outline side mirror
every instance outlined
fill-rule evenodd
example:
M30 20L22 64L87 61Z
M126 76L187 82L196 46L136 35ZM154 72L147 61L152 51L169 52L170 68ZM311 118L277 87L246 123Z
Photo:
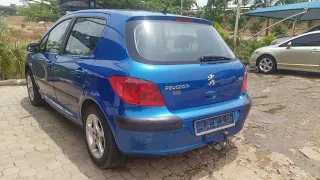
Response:
M289 42L287 45L287 49L290 49L292 46L292 42Z
M29 45L28 43L27 50L30 52L39 53L40 51L40 45L37 43L30 43Z

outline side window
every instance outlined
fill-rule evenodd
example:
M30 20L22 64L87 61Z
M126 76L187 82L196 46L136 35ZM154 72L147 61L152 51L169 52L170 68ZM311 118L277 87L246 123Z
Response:
M76 21L74 26L69 37L64 54L70 55L85 56L90 56L94 50L101 35L106 25L106 20L102 19L94 18L78 18Z
M287 47L287 46L289 42L284 43L279 46L280 47Z
M63 35L65 34L69 24L71 20L72 19L67 19L69 20L66 20L57 25L50 33L47 42L46 51L44 52L57 53L58 53L60 49L63 39Z
M316 34L312 34L303 36L293 40L292 42L292 46L296 47L307 46L320 46L320 34L318 33Z

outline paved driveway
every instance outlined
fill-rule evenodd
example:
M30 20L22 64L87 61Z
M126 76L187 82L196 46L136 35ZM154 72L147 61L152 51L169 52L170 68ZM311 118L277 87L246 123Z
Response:
M86 150L82 130L67 120L49 107L33 107L28 101L26 88L22 86L0 87L0 179L117 179L290 179L315 179L320 177L320 146L319 133L320 125L320 77L308 77L304 74L296 76L281 74L270 76L265 76L257 74L249 74L249 88L253 101L252 112L243 131L231 140L230 146L223 152L218 152L206 147L177 156L164 158L129 158L122 167L106 170L99 169L93 165ZM291 124L295 122L302 127L295 131L296 127ZM305 117L303 122L293 118L297 118ZM304 97L300 97L305 91L309 93ZM303 144L299 138L306 138ZM291 110L297 107L297 112Z

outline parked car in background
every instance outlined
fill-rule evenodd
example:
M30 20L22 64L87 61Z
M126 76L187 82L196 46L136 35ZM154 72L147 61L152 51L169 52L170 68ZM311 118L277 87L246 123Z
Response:
M249 61L250 62L250 66L258 68L260 72L265 73L273 73L277 69L287 69L305 71L316 72L320 72L320 31L314 31L304 34L300 35L290 39L278 44L260 48L254 51Z
M274 40L269 44L271 45L275 45L283 42L292 38L294 37L292 36L287 36L279 38L278 38ZM319 31L320 29L320 25L318 26L313 27L302 33L303 34L315 31Z
M25 72L29 97L32 104L36 106L41 105L46 102L66 117L85 129L87 150L94 163L103 168L113 167L119 165L123 155L147 156L171 155L185 152L208 144L225 142L228 136L238 133L242 128L252 105L247 93L247 75L245 67L235 56L213 26L212 22L195 18L142 11L102 10L84 10L69 14L59 19L41 39L39 43L33 43L28 46L29 53L26 60Z

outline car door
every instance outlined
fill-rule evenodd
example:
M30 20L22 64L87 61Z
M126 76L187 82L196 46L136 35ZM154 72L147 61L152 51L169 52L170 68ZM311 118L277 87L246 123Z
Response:
M38 85L40 90L42 94L52 99L56 99L53 83L54 85L54 75L53 64L56 60L58 56L63 38L64 35L70 23L71 19L67 19L62 21L52 28L48 34L42 39L40 43L41 53L37 53L34 57L34 60L32 65L33 73Z
M315 33L311 34L307 34L296 38L291 41L291 46L287 46L288 42L282 45L281 59L279 63L278 64L288 68L296 69L301 70L318 70L319 68L320 54L320 33Z
M77 116L78 111L79 107L79 100L81 96L84 86L85 81L88 81L87 76L87 67L92 65L95 61L95 57L93 53L100 37L103 31L106 26L106 19L98 17L77 17L75 21L73 26L68 33L64 49L62 50L61 54L55 63L54 70L55 78L56 80L54 84L58 101L69 111L70 115Z

